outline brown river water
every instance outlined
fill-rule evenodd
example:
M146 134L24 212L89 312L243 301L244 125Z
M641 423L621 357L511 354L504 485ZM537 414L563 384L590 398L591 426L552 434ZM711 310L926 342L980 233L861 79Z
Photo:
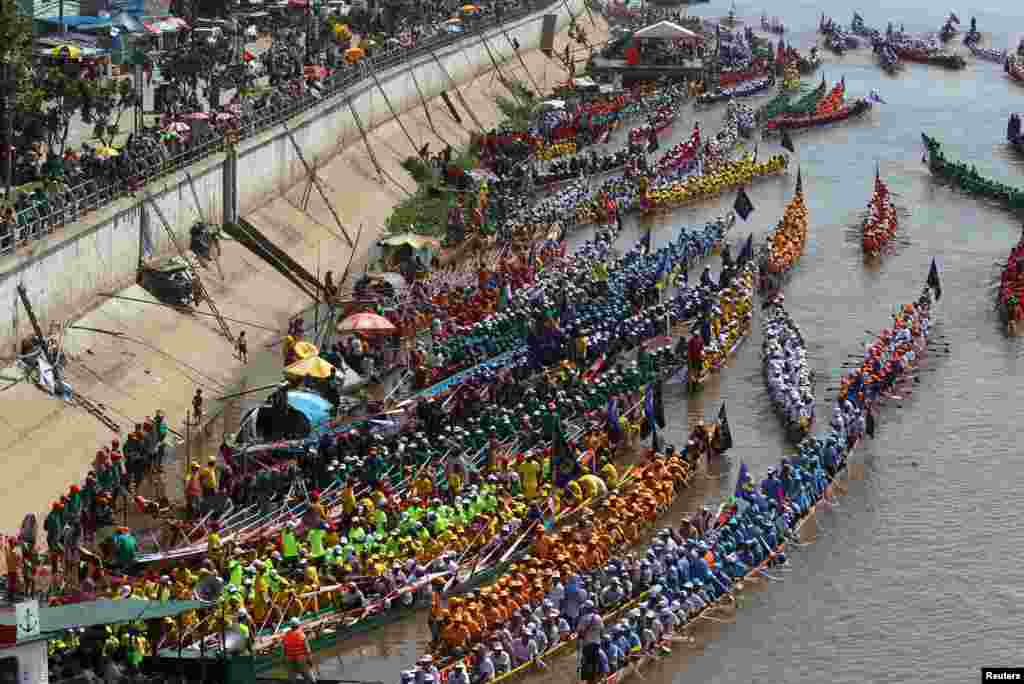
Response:
M865 48L839 57L825 53L823 72L830 84L845 75L848 97L864 96L876 88L886 101L863 119L794 136L796 152L790 175L759 181L748 191L757 211L729 235L734 245L750 231L761 238L775 225L792 193L797 162L802 168L811 225L807 250L785 292L787 307L802 328L816 375L819 423L826 426L842 364L890 320L894 307L917 297L934 255L942 273L943 297L933 309L934 335L951 350L929 354L914 390L882 409L875 437L854 454L863 472L834 510L819 515L817 541L790 552L791 564L778 578L744 592L734 623L703 623L694 646L675 645L674 652L642 673L646 684L677 682L978 682L982 666L1024 665L1016 643L1022 610L1016 603L1024 577L1018 554L1024 537L1015 467L1019 432L1012 424L1015 407L1024 395L1017 378L1024 373L1020 339L1007 338L993 308L998 266L1021 234L1021 219L934 183L922 161L921 131L940 138L948 156L973 162L983 174L1024 187L1024 161L1004 144L1008 113L1024 110L1024 88L1006 79L1000 65L972 60L962 73L910 64L895 78L884 75ZM698 397L687 399L683 385L670 386L666 398L670 442L683 443L688 423L713 416L726 400L735 443L720 478L702 480L684 496L669 519L704 503L715 504L732 492L741 460L759 475L789 451L783 430L769 403L761 376L759 323L727 367ZM905 23L908 31L935 31L953 8L966 26L973 12L990 48L1015 47L1024 29L1024 5L1000 0L1003 9L937 6L914 0L857 7L830 1L784 7L737 4L737 15L757 23L763 8L798 31L786 37L804 51L812 42L820 11L847 25L856 8L870 25L884 30L886 20ZM322 676L393 683L425 648L428 632L425 615L351 640L321 659ZM870 195L876 161L906 215L901 218L901 245L877 265L866 266L853 229ZM668 240L677 226L699 224L729 209L732 195L656 219L654 244ZM673 129L674 140L687 136L696 118L705 131L718 131L725 106L698 112L687 106ZM574 656L567 654L527 680L539 684L576 681ZM633 223L619 239L620 247L634 243L643 230ZM703 5L690 10L705 16L723 16L729 8ZM760 144L761 155L778 152L776 141Z

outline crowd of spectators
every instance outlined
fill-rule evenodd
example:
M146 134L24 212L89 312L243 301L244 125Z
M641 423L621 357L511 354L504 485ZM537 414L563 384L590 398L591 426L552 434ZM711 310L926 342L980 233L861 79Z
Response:
M422 7L417 17L390 17L381 12L356 19L355 29L367 31L357 43L364 53L358 61L346 60L332 44L318 44L319 51L292 62L289 71L274 76L273 86L244 101L236 94L224 107L208 112L212 121L230 121L231 125L210 127L208 135L175 136L160 125L138 130L115 153L87 145L59 156L39 145L15 153L15 185L28 185L30 190L14 192L13 209L0 212L0 254L9 253L21 245L44 236L123 195L132 193L151 179L178 170L219 149L226 128L234 128L240 136L252 135L293 115L325 97L347 89L373 72L391 67L414 56L416 48L435 49L468 33L504 21L540 6L540 0L515 1L476 5L471 13L437 0ZM190 106L209 106L197 99ZM295 39L295 28L288 35Z

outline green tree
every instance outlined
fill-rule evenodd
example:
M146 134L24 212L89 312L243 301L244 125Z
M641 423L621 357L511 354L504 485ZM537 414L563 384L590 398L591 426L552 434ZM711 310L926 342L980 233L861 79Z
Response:
M111 145L119 132L119 126L122 115L128 109L136 105L137 101L137 95L132 79L118 79L104 81L97 84L92 95L92 100L94 115L94 135L105 145Z

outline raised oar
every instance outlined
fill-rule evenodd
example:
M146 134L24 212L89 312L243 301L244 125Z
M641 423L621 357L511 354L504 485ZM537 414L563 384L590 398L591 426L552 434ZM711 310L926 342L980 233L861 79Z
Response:
M466 556L476 545L487 529L487 525L483 525L480 530L463 553L458 559L456 563L456 571L443 588L443 594L447 594L451 589L454 583L457 581L459 572L458 570ZM470 578L475 574L480 558L482 554L478 554L476 561L469 575Z

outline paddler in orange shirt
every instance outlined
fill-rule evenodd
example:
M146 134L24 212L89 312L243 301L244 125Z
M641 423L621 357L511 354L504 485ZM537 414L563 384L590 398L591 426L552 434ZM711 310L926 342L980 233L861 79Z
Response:
M544 559L549 558L554 539L551 535L550 537L545 529L541 524L536 530L534 546L534 555L539 558Z
M470 633L460 621L454 618L446 608L440 612L438 617L441 624L440 629L440 639L445 650L449 653L453 651L457 648L465 649L470 639Z

